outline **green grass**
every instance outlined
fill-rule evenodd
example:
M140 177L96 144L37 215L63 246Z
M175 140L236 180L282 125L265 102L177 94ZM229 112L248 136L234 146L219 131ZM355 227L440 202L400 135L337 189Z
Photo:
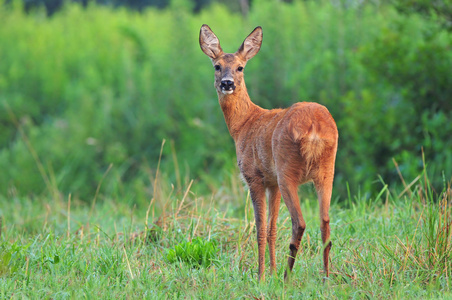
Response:
M289 215L285 206L281 205L277 237L278 273L270 278L267 259L267 280L259 285L257 281L257 251L252 207L246 192L233 174L223 188L211 195L196 195L190 191L191 183L182 191L175 191L165 182L154 181L160 198L151 199L148 207L137 206L132 200L127 203L105 197L93 206L85 203L56 197L1 199L2 228L0 242L0 298L103 298L166 298L229 299L346 298L450 298L452 281L451 208L452 193L450 187L441 192L433 192L429 187L427 175L418 176L404 191L394 191L385 186L375 198L368 199L358 196L341 201L334 200L331 207L331 223L333 247L331 253L331 277L323 284L321 249L317 202L311 197L300 202L308 226L302 241L302 252L297 258L291 283L282 282L291 231ZM191 240L210 256L212 264L196 265L189 259L169 259L168 253L179 247L192 248Z

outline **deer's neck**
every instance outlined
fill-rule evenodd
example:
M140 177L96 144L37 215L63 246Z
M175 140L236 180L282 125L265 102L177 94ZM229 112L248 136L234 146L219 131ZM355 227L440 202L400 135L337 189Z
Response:
M218 92L219 102L224 115L225 121L232 138L236 141L239 134L244 128L245 123L255 116L263 109L256 105L251 101L246 89L246 88L243 84L239 90L234 91L234 93L228 95Z

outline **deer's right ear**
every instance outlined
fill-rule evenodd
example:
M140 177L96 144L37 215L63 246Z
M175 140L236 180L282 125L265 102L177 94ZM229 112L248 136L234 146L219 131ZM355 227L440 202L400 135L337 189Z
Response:
M200 30L199 40L200 46L203 52L212 59L214 59L221 55L223 52L222 48L221 48L219 40L207 24L203 24Z

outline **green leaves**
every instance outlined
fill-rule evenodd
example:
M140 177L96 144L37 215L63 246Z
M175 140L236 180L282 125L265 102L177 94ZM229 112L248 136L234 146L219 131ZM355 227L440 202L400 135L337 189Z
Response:
M213 263L217 256L218 251L217 244L215 240L205 240L200 237L197 237L190 242L188 241L178 244L172 249L167 250L166 259L171 263L182 262L192 266L193 267L209 267Z
M48 257L45 261L46 262L50 262L52 264L58 264L60 261L60 257L56 254L55 253L52 259L52 257Z
M26 260L27 250L31 245L31 243L26 244L22 244L17 241L13 243L4 242L0 244L0 275L5 274L12 274L19 270L24 265Z

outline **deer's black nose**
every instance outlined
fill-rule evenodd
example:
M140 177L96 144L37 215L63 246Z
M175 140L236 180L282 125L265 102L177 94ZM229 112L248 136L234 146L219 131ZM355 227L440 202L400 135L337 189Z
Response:
M234 82L230 80L222 80L221 83L220 87L225 90L232 90L230 89L234 90L235 88Z

